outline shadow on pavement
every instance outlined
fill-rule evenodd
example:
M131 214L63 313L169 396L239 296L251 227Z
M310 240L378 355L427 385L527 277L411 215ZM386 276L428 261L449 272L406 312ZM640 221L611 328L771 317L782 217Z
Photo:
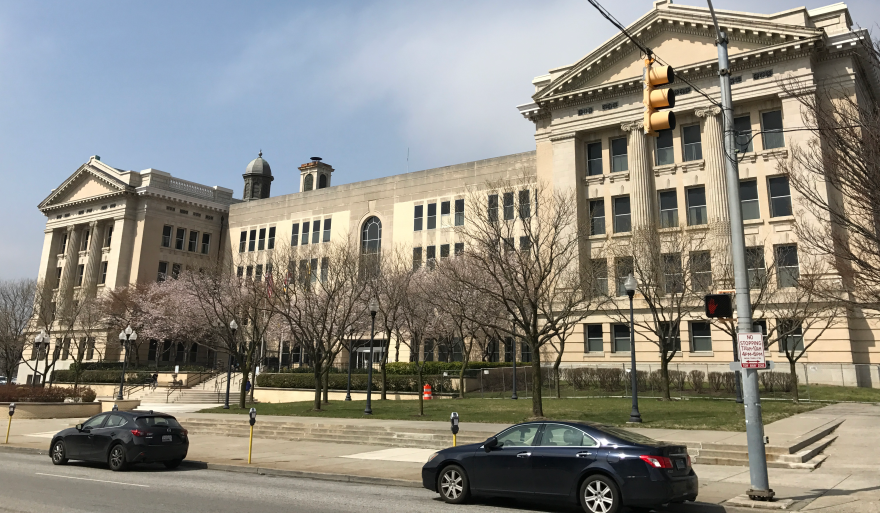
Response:
M136 464L130 464L130 466L120 474L135 473L170 472L184 472L188 471L203 470L197 467L182 465L175 469L166 469L162 463L138 463ZM114 474L105 463L77 461L70 461L64 466L76 468L92 468L106 471L112 474Z

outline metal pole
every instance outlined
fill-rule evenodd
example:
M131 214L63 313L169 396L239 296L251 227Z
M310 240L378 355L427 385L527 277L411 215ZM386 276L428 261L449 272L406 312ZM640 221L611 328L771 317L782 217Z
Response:
M633 303L634 291L628 291L630 302L630 341L631 363L631 377L632 399L632 408L630 418L627 423L641 423L642 421L638 406L638 388L636 364L636 353L634 343L634 314Z
M120 386L119 391L117 396L117 400L123 400L123 389L124 385L125 375L127 364L127 351L129 335L126 334L125 340L123 344L124 356L122 373L121 375Z
M252 449L253 433L254 427L252 424L250 427L249 445L248 458L248 464L251 464L252 456Z
M349 342L348 367L348 373L347 392L346 396L344 400L347 401L351 401L351 384L352 362L352 341L350 336Z
M8 440L10 432L11 426L12 415L9 415L9 419L8 424L5 441L6 442L3 443L8 444Z
M230 389L231 379L232 357L232 352L230 351L228 355L227 375L226 386L225 401L223 409L229 409L229 403ZM232 347L234 347L235 342L235 330L232 330Z
M742 380L741 371L737 370L735 373L736 401L736 403L742 404L743 402L742 385L741 378ZM733 354L734 362L739 362L738 347L738 343L736 333L733 329L732 334ZM733 328L732 322L731 327Z
M373 344L375 321L376 312L371 312L372 321L371 324L371 330L369 352L369 363L366 406L364 413L368 415L372 415L371 402L372 377L373 363Z
M735 151L733 115L728 56L728 37L718 26L711 0L707 0L717 32L717 41L723 124L723 152L725 160L729 215L731 226L731 244L736 294L736 307L738 320L737 332L747 333L752 331L752 324L749 283L745 255L745 245L739 188L738 164ZM757 369L746 369L744 373L743 389L751 487L746 494L752 499L771 500L775 494L769 485L763 429Z
M513 325L512 350L513 373L512 382L512 394L511 399L516 400L518 399L517 392L517 371L516 338L516 326L514 323Z

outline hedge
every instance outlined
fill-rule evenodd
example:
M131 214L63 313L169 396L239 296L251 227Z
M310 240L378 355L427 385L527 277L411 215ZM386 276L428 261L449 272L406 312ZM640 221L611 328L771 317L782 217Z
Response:
M440 374L445 371L460 371L462 362L423 362L422 374ZM391 362L386 365L386 374L392 374L411 375L418 374L417 369L417 363L413 362ZM467 369L478 369L491 368L512 367L512 362L483 362L477 361L468 363ZM518 362L517 366L529 365Z
M257 378L257 385L262 387L275 388L294 388L315 389L314 374L296 373L262 373ZM418 385L418 376L412 375L388 375L386 380L388 392L421 392L424 385ZM435 375L423 375L423 383L430 384L434 392L451 390L451 378ZM329 374L329 390L347 390L347 374ZM367 390L367 375L358 375L352 374L351 390ZM373 373L373 390L381 390L381 376L377 373Z
M123 366L123 362L110 362L103 361L99 362L82 362L81 367L84 371L98 370L111 370L120 372ZM143 371L156 372L155 362L149 363L142 361L140 366L134 366L130 360L126 368L130 371ZM212 370L204 365L189 364L177 364L180 372L202 372ZM160 362L158 371L173 371L175 366L174 362ZM77 364L73 362L71 369L77 368Z
M79 379L79 383L119 383L121 375L121 369L119 370L88 370L82 371ZM126 383L133 384L144 383L152 377L152 372L146 371L126 371ZM75 382L75 373L71 370L58 370L54 372L54 382L71 383Z
M53 386L53 387L21 385L8 385L6 386L0 386L0 402L63 402L69 398L75 401L92 402L95 400L96 394L91 388L80 388L74 392L73 387L63 387Z

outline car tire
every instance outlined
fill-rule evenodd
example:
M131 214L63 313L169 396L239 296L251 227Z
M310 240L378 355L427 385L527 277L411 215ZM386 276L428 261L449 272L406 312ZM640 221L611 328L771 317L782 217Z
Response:
M163 462L164 466L168 469L175 469L180 466L181 462L182 464L182 459L174 459L176 460L172 460Z
M616 484L609 478L603 475L596 474L587 477L581 485L579 496L580 503L583 509L587 513L616 513L620 510L622 500Z
M64 442L61 440L57 440L52 446L51 453L51 457L53 465L65 465L69 461L66 455L66 448Z
M460 504L466 501L470 497L469 481L463 469L457 465L449 465L443 469L438 477L437 484L437 490L445 502L453 504Z
M108 459L108 466L113 471L124 471L127 467L126 457L124 448L120 443L110 448Z

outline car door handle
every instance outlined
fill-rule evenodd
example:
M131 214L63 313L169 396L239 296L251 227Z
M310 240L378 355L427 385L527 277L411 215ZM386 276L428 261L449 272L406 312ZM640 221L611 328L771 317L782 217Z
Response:
M531 453L529 452L520 452L522 453L518 453L517 456L519 458L527 458L531 456Z
M576 454L576 457L581 458L593 457L593 453L589 452L580 452Z

